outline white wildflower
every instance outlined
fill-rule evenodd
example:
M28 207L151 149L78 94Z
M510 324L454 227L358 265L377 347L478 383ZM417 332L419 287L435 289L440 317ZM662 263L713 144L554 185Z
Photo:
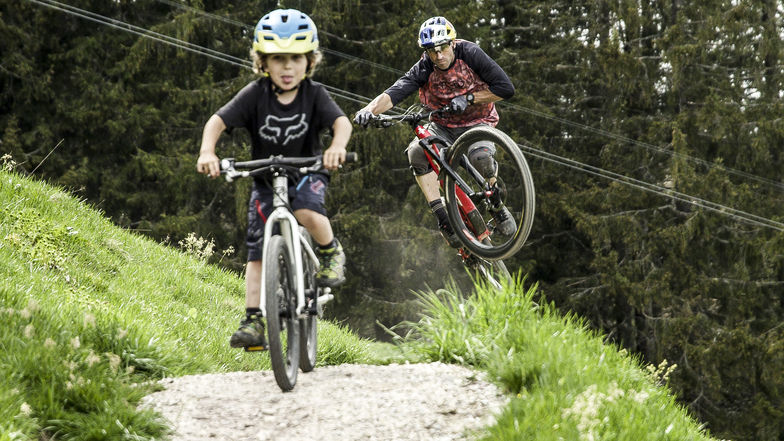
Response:
M77 336L70 340L70 345L71 345L73 349L79 349L81 345L79 336Z
M86 359L87 365L91 367L94 366L92 365L101 361L101 358L97 355L91 350Z
M24 401L20 407L20 413L26 416L30 416L31 415L33 411L31 407L28 403L25 402Z
M33 325L31 324L29 324L25 327L24 332L24 336L29 339L33 337L34 333L35 330Z
M56 342L51 338L47 338L44 343L44 347L48 349L52 349L52 348L56 347Z
M122 360L120 356L116 354L108 352L104 354L107 356L109 362L110 368L111 368L113 372L117 372L119 366Z

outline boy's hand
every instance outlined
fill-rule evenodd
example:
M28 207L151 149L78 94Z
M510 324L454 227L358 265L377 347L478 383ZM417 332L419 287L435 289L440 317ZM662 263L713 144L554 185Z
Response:
M332 146L323 152L323 167L329 170L333 170L338 169L341 164L345 161L346 155L346 151L345 147Z
M201 153L197 161L197 172L205 174L212 178L218 177L220 174L220 164L219 159L215 153Z

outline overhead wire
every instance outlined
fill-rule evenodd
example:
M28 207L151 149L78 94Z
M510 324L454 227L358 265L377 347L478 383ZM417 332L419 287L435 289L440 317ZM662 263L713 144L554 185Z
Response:
M715 168L728 174L754 181L784 191L784 183L729 167L722 164L671 150L605 130L572 121L513 103L503 101L498 103L499 106L553 121L558 123L636 146L652 151L695 163L710 169ZM225 21L244 28L252 34L253 28L241 22L227 19L219 15L196 9L173 0L156 0L156 1L187 10L212 19ZM406 72L385 65L327 48L322 48L323 52L400 75Z
M245 60L171 37L98 14L78 8L53 0L28 0L30 2L71 14L87 20L102 24L148 38L189 51L203 55L242 67L246 67L251 65L249 60Z
M695 205L720 214L751 224L765 227L784 232L784 223L779 222L729 207L710 201L675 191L586 164L556 155L522 144L517 144L520 148L529 152L532 156L593 175L605 178L656 194ZM241 59L142 28L52 0L26 0L33 3L61 11L72 15L148 38L221 61L247 68L251 67L251 61ZM369 101L366 97L334 87L325 85L330 92L344 99L363 103Z

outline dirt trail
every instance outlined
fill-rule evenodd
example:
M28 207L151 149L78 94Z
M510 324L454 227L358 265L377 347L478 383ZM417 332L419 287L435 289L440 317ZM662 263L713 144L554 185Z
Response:
M439 363L379 366L351 365L320 367L306 374L300 372L295 389L288 393L281 393L271 371L263 371L189 376L162 380L165 390L146 396L143 405L150 406L162 413L172 424L175 430L173 441L192 441L335 440L413 440L442 441L472 438L470 432L493 423L495 416L507 402L495 386L481 379L481 373L458 366Z

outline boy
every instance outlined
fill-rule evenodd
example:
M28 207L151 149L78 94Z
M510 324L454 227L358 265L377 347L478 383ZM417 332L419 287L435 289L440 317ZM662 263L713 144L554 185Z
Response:
M214 178L220 175L219 160L215 153L216 142L224 130L242 127L250 130L253 160L276 155L298 157L319 155L320 151L318 134L323 129L331 129L333 133L331 145L323 153L323 163L326 169L333 170L345 161L346 148L352 129L351 123L321 85L309 79L321 57L315 24L305 13L292 9L277 9L264 16L257 24L251 53L255 72L263 76L248 85L209 119L204 128L197 170ZM323 203L329 178L324 174L314 173L301 178L299 185L290 187L291 204L295 217L309 232L318 245L317 250L321 265L316 277L318 284L335 288L345 280L344 269L345 258L342 247L334 235ZM248 259L246 270L246 316L230 340L231 347L266 346L260 308L261 255L265 219L272 209L272 190L259 180L254 180L249 206L247 239Z

